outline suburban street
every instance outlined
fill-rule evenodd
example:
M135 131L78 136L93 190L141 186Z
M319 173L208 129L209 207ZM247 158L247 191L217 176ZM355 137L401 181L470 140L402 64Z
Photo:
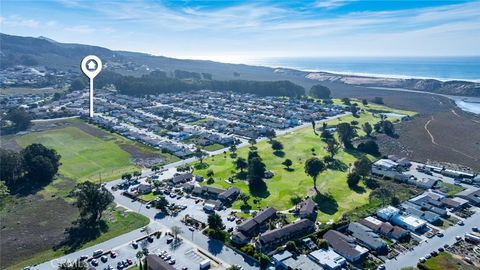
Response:
M421 243L413 248L413 250L399 255L395 259L387 261L384 264L387 269L395 270L410 266L414 266L418 263L420 258L425 256L431 252L438 249L446 244L451 245L456 242L456 236L463 236L467 232L471 232L472 228L480 224L480 210L477 208L471 208L476 210L476 213L470 217L464 220L465 225L463 226L455 225L450 227L444 231L444 236L440 237L436 236Z

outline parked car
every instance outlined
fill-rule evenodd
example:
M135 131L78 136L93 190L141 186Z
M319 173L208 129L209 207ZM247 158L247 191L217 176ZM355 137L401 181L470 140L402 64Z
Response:
M93 257L97 257L103 254L103 250L101 249L97 250L96 249L93 253Z
M168 245L170 243L173 241L173 240L174 239L170 237L169 238L168 237L166 241Z
M426 261L426 258L424 257L422 257L418 260L422 263Z
M436 251L432 251L430 254L434 257L438 255L438 252Z
M192 231L196 230L192 227L188 227L190 231L194 232Z
M437 235L438 237L442 237L445 235L441 232L438 232Z
M104 263L108 261L108 257L104 255L105 256L102 256L100 260Z
M454 238L458 241L462 239L462 237L461 236L457 236Z
M170 265L174 265L176 263L175 259L171 259L169 262Z
M110 254L111 258L116 258L118 254L114 251L111 251Z
M138 243L134 242L132 242L132 247L135 249L139 248L138 247Z
M440 252L444 252L446 250L442 247L441 247L437 250Z
M97 259L93 259L91 262L92 265L94 266L98 266L98 260Z
M127 263L130 265L134 264L133 263L133 261L131 259L127 259Z
M479 231L478 227L473 227L472 230L474 232L479 232Z
M457 225L463 226L464 224L465 223L461 220L457 222Z
M448 244L444 244L444 246L443 246L445 249L449 247L449 245Z
M87 255L82 255L79 259L81 261L86 260L90 257Z

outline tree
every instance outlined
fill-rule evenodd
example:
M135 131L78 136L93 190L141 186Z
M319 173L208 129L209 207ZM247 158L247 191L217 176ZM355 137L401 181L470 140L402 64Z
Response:
M353 171L359 175L360 175L364 180L366 176L370 174L371 168L371 163L369 159L365 156L362 156L362 157L354 162L354 169Z
M371 140L364 142L360 143L357 147L358 150L362 152L376 156L380 155L379 148L376 142L372 140Z
M352 172L348 174L347 178L347 182L349 187L352 188L358 185L359 182L361 178L361 176L355 172Z
M373 130L373 129L370 123L368 122L366 122L363 126L362 124L362 128L364 132L365 132L367 137L369 137L371 134Z
M319 159L315 157L313 157L308 159L305 163L305 173L311 177L312 177L314 184L314 188L317 193L318 193L318 191L316 185L316 181L318 176L321 172L325 170L325 164Z
M81 90L85 89L86 85L85 81L79 78L77 78L73 80L70 86L70 90Z
M355 129L348 123L341 123L337 125L337 132L339 136L340 141L342 142L345 148L351 148L352 144L351 145L351 140L357 136L357 133Z
M292 160L288 159L284 159L286 160L281 164L287 167L287 169L290 169L290 165L291 167L293 163Z
M349 110L350 108L350 111L354 117L357 117L358 116L357 112L358 114L358 108L354 105L350 105Z
M387 135L391 137L395 136L396 133L395 130L394 126L392 122L388 120L384 120L386 121L383 121L383 132Z
M75 204L79 208L80 212L80 216L85 219L86 218L94 222L98 222L102 218L102 214L113 201L114 199L113 195L103 186L88 181L81 183L77 184L76 188L72 194L77 200Z
M297 247L294 241L288 241L286 244L286 250L287 250L293 253L297 253L298 251Z
M248 203L249 198L250 200L250 196L247 194L242 192L242 193L239 194L238 199L242 201L243 201L244 205L247 205Z
M5 117L5 119L11 121L14 125L14 129L18 131L26 130L31 124L32 116L23 108L13 108L8 111Z
M379 198L382 202L382 206L384 206L388 203L390 198L392 194L390 190L384 187L380 187L372 191L369 196L369 199L370 203L373 199L374 198Z
M41 144L31 144L21 151L21 154L23 167L27 175L28 179L39 182L44 183L50 182L53 178L57 172L60 165L61 165L60 160L61 156L57 154L56 150L47 148Z
M151 171L154 172L161 170L160 169L160 167L156 165L155 165L151 167Z
M172 226L171 229L172 235L173 235L175 239L177 239L179 234L183 233L183 231L180 227L176 226Z
M259 181L261 181L264 176L266 170L265 165L260 157L253 157L248 163L248 179L250 184L254 184Z
M206 176L210 178L213 177L214 173L213 170L209 169L208 171L207 169Z
M0 147L0 179L4 181L6 185L12 189L16 187L17 181L22 175L23 169L21 162L21 158L20 154L14 151L4 149Z
M233 153L235 153L237 149L236 145L234 144L232 144L229 148L229 150Z
M276 137L276 133L274 129L267 129L269 130L265 131L265 136L271 141Z
M342 101L344 105L350 106L351 104L351 102L349 98L342 98L341 101Z
M384 104L383 98L379 97L375 97L371 100L373 103L380 104Z
M366 105L367 107L368 103L367 99L362 99L362 103L365 107Z
M292 205L296 205L300 203L302 201L301 197L300 197L297 195L293 196L290 199L290 200L292 204Z
M311 87L310 91L310 95L316 98L323 99L330 99L331 92L329 88L325 86L321 85L318 84Z
M10 193L10 192L5 182L0 180L0 209L2 209L5 204L7 198L9 197Z
M137 178L143 174L139 171L134 171L133 174L133 176Z
M333 138L333 134L328 130L327 129L323 129L321 133L321 135L320 135L323 140L327 140Z
M334 137L331 138L327 140L326 141L326 149L332 159L334 158L335 154L337 154L340 148L340 146L339 144Z
M130 181L132 178L132 174L130 173L125 173L124 174L123 173L121 177L123 180L127 180Z
M245 159L245 158L240 157L235 160L234 164L237 170L241 170L239 171L243 173L243 170L247 168L248 165L246 160Z
M274 151L277 152L282 150L283 148L283 144L281 142L274 140L271 141L271 146Z
M169 204L168 200L163 196L159 195L152 203L152 204L154 207L163 211L165 211L166 208Z
M200 148L196 148L195 153L194 151L194 156L199 159L201 165L202 164L203 166L203 160L206 155Z
M58 270L84 270L88 269L87 265L85 262L81 261L68 261L68 260L64 262L60 264L59 263Z
M223 230L225 226L224 225L222 219L218 214L214 213L210 214L209 213L207 221L209 228L214 229L212 230L218 231Z
M241 266L237 265L232 265L225 270L242 270L243 268Z

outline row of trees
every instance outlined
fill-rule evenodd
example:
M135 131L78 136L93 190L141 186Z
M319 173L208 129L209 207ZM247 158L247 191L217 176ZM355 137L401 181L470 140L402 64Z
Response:
M10 150L0 149L0 179L12 190L16 190L21 187L41 185L48 183L51 181L58 171L59 166L61 165L60 160L61 156L53 149L49 149L41 144L31 144L24 149L19 153Z
M112 83L122 93L136 96L141 95L156 94L177 91L187 91L205 89L209 89L219 91L232 91L242 93L254 93L261 96L282 96L297 97L305 94L304 88L289 81L259 81L237 80L226 81L210 80L204 80L186 81L175 78L170 78L154 72L141 77L125 76L112 72L103 72L99 75L96 83L100 88Z

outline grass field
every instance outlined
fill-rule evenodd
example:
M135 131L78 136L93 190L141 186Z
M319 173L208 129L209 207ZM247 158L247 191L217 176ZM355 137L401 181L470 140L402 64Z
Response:
M284 145L283 154L279 156L274 154L268 141L262 141L257 144L259 154L266 165L267 170L274 172L274 178L265 180L267 187L267 191L250 191L245 181L236 178L236 171L233 164L234 159L227 155L222 154L208 158L204 161L209 164L208 168L194 171L205 177L208 170L213 170L215 182L211 185L218 187L225 188L233 185L239 188L244 192L252 195L249 203L254 210L260 207L271 206L279 210L286 210L292 207L290 199L295 196L315 195L313 188L313 180L304 173L304 164L307 159L313 156L321 158L327 155L325 144L317 134L316 136L310 126L275 138ZM352 190L347 186L346 178L348 169L361 154L356 152L346 152L341 149L335 157L339 162L338 169L330 169L325 171L318 177L317 186L322 195L328 195L316 198L320 211L317 219L323 222L339 219L343 213L347 212L357 207L368 203L369 190L360 185L358 189ZM380 119L370 113L362 113L359 118L348 116L328 121L329 126L343 122L358 121L360 125L366 122L375 123ZM237 149L237 156L247 158L249 147ZM281 163L287 158L294 162L288 171ZM224 180L235 177L235 184L230 184ZM232 207L240 208L243 203L236 201ZM254 199L260 199L259 204L254 204ZM363 135L363 131L359 130L359 135Z
M110 210L104 213L104 219L108 227L108 230L104 231L95 239L87 242L77 247L75 250L83 249L97 244L144 226L148 225L149 219L142 215L131 212L127 212L121 208L117 208L114 210ZM66 248L61 248L56 250L50 249L33 254L26 255L25 257L19 256L13 256L8 260L9 264L1 266L6 270L22 269L23 267L40 263L59 257L67 253Z
M100 181L100 176L102 181L106 181L118 178L125 172L131 172L137 168L131 160L131 154L122 148L126 146L133 148L138 152L143 152L147 154L160 154L158 150L149 148L124 138L118 135L106 132L91 125L87 124L80 120L69 120L71 125L59 128L30 133L16 138L16 142L23 148L33 143L41 143L48 147L56 149L58 153L62 156L61 161L60 174L67 178L83 181L83 180ZM167 162L179 160L173 157L165 155Z
M475 267L475 266L467 264L460 259L455 257L451 254L446 252L442 252L436 256L429 259L426 262L421 264L424 268L422 269L433 270L446 270L444 269L453 270L468 270L479 269Z

